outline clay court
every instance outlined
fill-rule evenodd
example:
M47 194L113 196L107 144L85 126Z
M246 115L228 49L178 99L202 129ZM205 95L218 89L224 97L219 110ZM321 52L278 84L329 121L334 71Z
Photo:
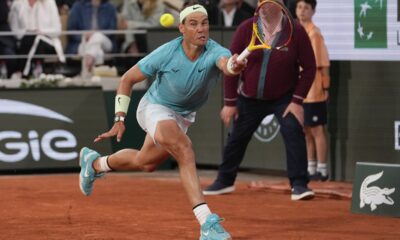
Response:
M0 239L30 239L34 240L53 239L69 239L162 240L199 239L199 226L192 213L176 172L172 171L159 171L151 174L131 173L133 174L117 173L109 174L106 178L96 182L92 197L85 197L80 193L78 185L78 174L24 175L0 176L0 223ZM258 176L247 174L241 174L237 186L237 191L230 195L206 197L211 208L227 220L223 224L236 240L296 239L319 239L400 239L400 220L396 218L354 214L350 212L351 198L351 183L313 183L309 185L317 192L317 197L310 201L291 201L285 179L281 177ZM209 184L215 175L214 171L200 171L202 185Z

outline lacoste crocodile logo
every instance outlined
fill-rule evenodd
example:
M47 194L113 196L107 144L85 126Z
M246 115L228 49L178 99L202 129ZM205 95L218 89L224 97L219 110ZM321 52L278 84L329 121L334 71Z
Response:
M376 181L382 177L384 171L381 171L381 172L367 176L364 180L361 185L360 192L360 208L362 208L366 205L370 205L371 211L374 211L377 207L379 205L384 204L382 203L389 205L394 205L394 203L393 199L388 196L393 193L395 190L395 188L382 188L375 186L368 187L369 184Z

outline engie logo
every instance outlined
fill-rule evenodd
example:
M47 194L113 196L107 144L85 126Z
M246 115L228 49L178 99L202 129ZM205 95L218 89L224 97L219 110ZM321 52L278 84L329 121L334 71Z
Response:
M65 161L77 158L78 154L75 150L77 146L77 138L70 132L63 129L52 129L40 135L37 130L31 129L23 132L12 130L0 131L0 161L11 163L21 161L30 157L36 161L40 161L42 152L49 158L58 161ZM23 115L41 117L68 123L73 123L72 119L46 108L28 103L12 100L0 99L0 114Z
M355 48L387 48L387 0L355 0L354 10L355 24L354 23Z

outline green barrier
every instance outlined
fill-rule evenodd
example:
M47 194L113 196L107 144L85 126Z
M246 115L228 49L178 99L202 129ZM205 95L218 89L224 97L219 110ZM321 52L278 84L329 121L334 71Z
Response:
M353 187L351 211L355 213L400 217L400 193L398 189L400 188L400 164L387 164L373 163L357 162L356 166L355 179L353 183Z

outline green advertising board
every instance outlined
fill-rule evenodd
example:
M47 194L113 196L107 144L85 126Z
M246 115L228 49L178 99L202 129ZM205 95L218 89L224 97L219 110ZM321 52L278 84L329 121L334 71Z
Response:
M96 136L108 129L103 93L101 87L91 88L27 89L1 89L0 106L0 171L36 170L43 169L49 170L55 169L78 168L78 160L80 148L86 146L94 149L103 154L111 154L111 145L109 140L94 144L93 141Z
M399 190L400 186L400 164L387 164L377 163L357 162L356 167L355 178L353 185L351 211L355 213L400 217L400 194Z

